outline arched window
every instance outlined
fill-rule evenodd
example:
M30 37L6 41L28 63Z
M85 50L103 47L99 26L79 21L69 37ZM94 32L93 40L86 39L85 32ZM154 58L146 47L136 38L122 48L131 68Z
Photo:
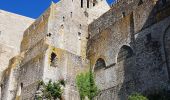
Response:
M105 61L101 58L100 58L96 61L95 68L94 70L98 70L99 69L107 67L106 66Z
M117 61L118 62L122 61L132 56L133 54L133 53L132 49L128 46L124 46L126 45L122 46L118 54Z

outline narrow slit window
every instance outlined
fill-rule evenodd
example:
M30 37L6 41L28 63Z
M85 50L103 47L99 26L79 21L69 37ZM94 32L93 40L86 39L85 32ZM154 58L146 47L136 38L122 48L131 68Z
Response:
M82 25L81 24L79 25L80 29L82 29Z
M63 21L65 21L65 17L63 15Z
M70 16L72 17L72 11Z
M23 83L21 83L21 91L23 87Z
M93 2L93 6L95 6L95 2Z
M125 17L125 12L122 12L122 17Z
M81 8L83 8L83 0L81 0Z
M89 0L87 0L87 8L89 8Z
M82 33L78 32L78 39L81 40L81 34Z

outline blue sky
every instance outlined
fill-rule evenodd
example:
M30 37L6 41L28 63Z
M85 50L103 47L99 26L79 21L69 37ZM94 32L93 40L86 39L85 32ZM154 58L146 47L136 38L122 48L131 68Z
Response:
M0 9L15 13L29 17L34 18L36 18L48 8L51 3L51 1L56 2L58 2L58 0L0 0ZM108 0L107 1L109 4L114 1L112 0Z

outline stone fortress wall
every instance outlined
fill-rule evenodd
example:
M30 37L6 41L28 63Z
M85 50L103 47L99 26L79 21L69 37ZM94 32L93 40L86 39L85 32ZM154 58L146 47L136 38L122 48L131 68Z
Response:
M91 62L91 66L94 66L94 71L96 74L96 79L98 86L102 89L101 93L97 97L98 100L126 100L128 95L134 92L140 92L146 94L151 94L158 90L166 88L167 89L169 78L169 54L168 56L169 48L169 39L170 35L169 31L170 25L170 1L168 0L164 4L163 0L134 0L136 1L128 0L123 0L114 5L113 5L111 9L99 18L89 25L89 33L91 37L88 42L87 55Z
M11 66L12 61L15 61L13 60L9 60L11 59L15 56L19 54L20 52L20 45L23 35L24 32L28 26L32 24L34 20L35 19L33 19L23 16L8 12L4 11L5 10L0 10L0 62L0 79L2 84L2 77L4 70L6 70L7 69L10 64Z
M14 40L16 44L12 44L11 40L15 37L11 37L10 46L16 45L16 52L8 58L9 62L8 67L3 73L1 88L1 100L34 100L36 92L39 89L38 82L42 80L46 82L50 80L55 81L63 78L67 82L63 96L67 100L79 100L79 95L75 83L75 78L78 73L87 71L91 65L93 66L96 82L102 92L95 99L102 100L126 100L128 95L134 92L140 92L146 94L152 93L157 90L164 88L167 88L170 77L170 59L169 55L170 49L169 50L170 25L169 21L170 11L170 0L161 0L119 0L110 8L106 2L106 0L82 0L62 0L57 3L52 3L50 7L38 18L30 26L29 22L27 28L20 28L19 32L23 32L25 34L20 34Z
M77 0L71 1L73 0L62 0L55 4L53 2L51 5L38 19L25 30L21 44L21 50L19 55L13 58L9 67L9 68L4 71L3 79L2 94L2 99L6 100L17 99L32 100L35 98L35 94L38 89L38 82L42 80L46 82L50 80L55 81L61 79L66 79L67 83L65 90L64 97L68 100L72 100L79 99L78 93L75 87L75 76L80 72L85 71L89 68L88 65L88 61L86 58L86 46L88 34L88 24L93 20L99 17L105 12L110 9L105 0L96 2L96 5L92 5L92 1L89 1L89 5L84 4L84 2ZM106 9L99 8L103 10L97 12L89 10L99 6L101 7L101 3ZM91 12L96 13L95 16L91 16ZM57 60L56 61L55 65L52 64L53 60ZM82 3L84 5L79 5ZM55 55L55 58L52 56Z
M18 54L19 54L20 50L20 45L23 35L24 29L25 31L32 22L33 24L34 19L28 18L24 16L19 15L12 13L1 10L0 11L0 42L0 58L1 62L0 63L0 73L1 73L7 68L9 63L8 63L11 58ZM1 77L2 77L2 73L0 76Z

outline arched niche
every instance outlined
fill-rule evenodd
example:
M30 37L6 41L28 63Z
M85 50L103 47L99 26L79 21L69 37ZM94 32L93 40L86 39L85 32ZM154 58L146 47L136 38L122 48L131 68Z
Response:
M104 68L106 67L106 63L105 63L104 59L100 58L96 61L94 69L95 79L96 83L99 87L101 90L105 85L105 72Z
M104 60L105 59L99 58L96 62L95 64L94 71L99 70L106 67L106 64Z
M133 51L130 46L124 45L120 48L118 55L117 56L117 63L121 62L122 61L126 60L131 57L133 56Z

